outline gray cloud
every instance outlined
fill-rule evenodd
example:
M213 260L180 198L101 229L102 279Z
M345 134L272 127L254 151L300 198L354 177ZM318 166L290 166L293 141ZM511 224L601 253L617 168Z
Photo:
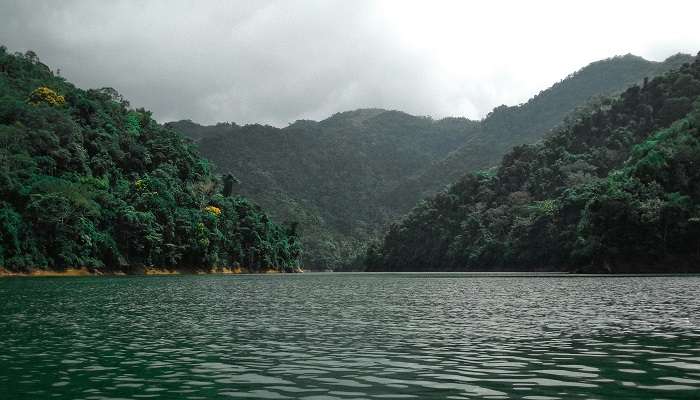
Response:
M135 105L149 107L160 121L188 118L207 124L219 121L258 122L282 125L300 118L322 119L335 112L362 107L385 107L422 115L481 117L497 104L517 104L589 62L609 56L631 52L657 60L679 51L696 52L700 49L700 38L694 30L694 17L700 9L693 1L664 4L665 11L645 2L586 2L586 8L574 9L555 1L533 5L529 2L393 1L338 0L316 1L17 1L0 2L0 42L15 51L35 50L43 61L81 87L113 86Z

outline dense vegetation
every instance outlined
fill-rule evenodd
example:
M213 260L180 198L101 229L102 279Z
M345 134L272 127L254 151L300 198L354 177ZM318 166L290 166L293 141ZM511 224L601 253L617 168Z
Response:
M438 120L378 109L367 109L341 113L322 121L298 121L282 129L269 126L223 123L213 126L201 126L187 120L168 125L194 139L204 155L215 162L222 172L234 173L242 183L235 189L258 202L279 219L299 221L303 237L307 267L325 269L352 263L358 254L363 254L368 240L379 235L387 222L408 211L421 199L433 194L469 171L496 165L502 156L515 145L534 142L563 121L565 116L597 96L618 93L647 76L652 77L688 61L691 56L677 55L662 63L650 62L638 57L627 55L593 63L537 95L525 104L512 107L500 106L481 122L452 117Z
M458 180L465 172L474 171L496 165L504 154L517 145L533 143L564 122L565 118L579 108L585 107L590 103L601 97L617 94L637 83L642 83L643 79L657 76L693 60L690 55L678 54L668 58L663 62L651 62L640 57L629 54L599 61L592 63L538 94L523 104L509 107L504 105L497 107L482 121L470 140L441 160L429 166L419 174L410 178L387 194L384 202L405 213L420 201Z
M195 139L201 153L216 163L222 173L232 172L242 182L234 188L259 203L279 219L299 221L304 242L306 266L319 269L334 268L364 253L363 246L367 239L378 235L384 222L396 215L395 211L385 208L381 203L381 195L387 190L463 143L477 123L462 118L450 118L437 121L424 117L418 117L395 111L365 109L349 112L339 113L323 121L298 121L282 129L269 126L222 124L205 128L186 120L167 125Z
M466 176L447 190L422 203L401 222L392 226L382 242L371 246L366 262L370 270L474 270L497 269L520 270L572 270L602 272L656 272L700 271L700 74L700 61L696 60L672 72L629 89L617 98L600 100L597 106L577 112L565 126L537 144L518 146L507 154L497 168Z
M188 140L156 123L145 109L133 109L114 89L80 90L56 75L32 53L12 54L0 46L0 266L15 271L85 267L101 271L111 270L134 271L147 266L200 269L240 266L254 270L296 268L300 259L301 247L293 225L286 227L273 223L261 209L244 198L221 193L221 179L212 174L208 162L197 155Z

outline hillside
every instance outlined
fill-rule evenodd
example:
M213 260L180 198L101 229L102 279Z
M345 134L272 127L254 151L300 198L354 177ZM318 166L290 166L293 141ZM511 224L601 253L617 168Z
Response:
M371 271L443 270L560 270L594 272L700 272L700 174L697 167L700 158L700 61L696 60L662 76L626 90L620 97L604 99L590 110L582 110L570 118L569 123L538 144L518 146L508 153L496 170L467 175L447 190L425 201L399 223L393 225L383 240L370 248L366 262Z
M384 204L388 207L406 212L420 200L455 182L467 171L473 171L493 166L500 161L501 157L515 145L534 143L563 122L567 116L579 108L595 102L597 97L617 94L632 85L679 67L684 63L691 62L693 58L689 55L679 54L670 57L663 62L652 62L636 56L628 54L592 63L538 94L524 104L510 107L504 106L497 107L482 121L478 130L467 142L443 159L428 167L419 175L408 179L398 187L386 195Z
M201 152L214 162L220 172L234 174L242 183L235 189L271 210L277 219L299 222L307 256L306 267L333 268L362 253L364 241L377 235L383 223L395 215L395 211L379 205L381 195L410 175L415 174L432 161L443 157L451 150L463 143L477 124L466 119L452 118L437 121L424 117L418 117L395 111L366 109L337 114L323 121L298 121L282 129L269 126L224 124L204 128L186 120L167 125L194 138Z
M677 55L661 63L647 61L639 57L629 55L596 62L573 74L519 106L497 108L481 122L458 118L435 120L394 111L367 109L339 113L323 121L298 121L282 129L259 125L240 126L232 123L202 126L188 120L167 124L195 141L203 155L212 160L221 173L234 173L242 183L235 189L259 203L279 220L299 221L306 250L305 263L310 268L336 268L363 253L367 240L377 236L388 222L411 209L421 199L433 194L469 171L496 165L502 156L515 145L534 142L564 121L566 115L589 103L596 97L620 92L632 84L657 75L688 61L691 56Z
M85 267L95 272L140 272L146 267L207 271L213 268L246 268L253 271L269 269L286 270L298 267L301 249L294 227L276 224L257 206L242 197L222 193L221 180L211 172L208 164L181 135L156 123L145 109L134 109L113 89L81 90L57 76L32 53L12 54L0 46L0 200L0 268L18 272Z

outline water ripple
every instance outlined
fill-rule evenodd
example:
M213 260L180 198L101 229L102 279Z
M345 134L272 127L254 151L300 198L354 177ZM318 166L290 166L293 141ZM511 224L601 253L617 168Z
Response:
M636 277L614 278L566 277L485 277L454 274L311 274L299 276L215 276L11 279L0 280L0 341L0 391L3 399L43 398L72 399L179 399L242 398L269 399L533 399L700 399L700 306L698 277Z

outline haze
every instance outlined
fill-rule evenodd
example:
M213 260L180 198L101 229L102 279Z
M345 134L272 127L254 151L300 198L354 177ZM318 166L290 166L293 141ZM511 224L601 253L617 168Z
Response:
M493 1L479 4L457 1L171 1L101 1L3 1L0 5L0 43L15 51L36 50L44 63L61 70L63 76L82 87L113 86L135 105L151 109L159 121L186 119L208 124L223 121L242 123L258 122L281 126L299 119L322 119L334 113L367 106L397 109L417 115L482 117L498 104L517 104L592 61L628 53L659 61L678 52L697 53L700 48L697 26L700 4L693 1L664 1L662 7L651 1L589 1L576 4L556 1L524 2Z

